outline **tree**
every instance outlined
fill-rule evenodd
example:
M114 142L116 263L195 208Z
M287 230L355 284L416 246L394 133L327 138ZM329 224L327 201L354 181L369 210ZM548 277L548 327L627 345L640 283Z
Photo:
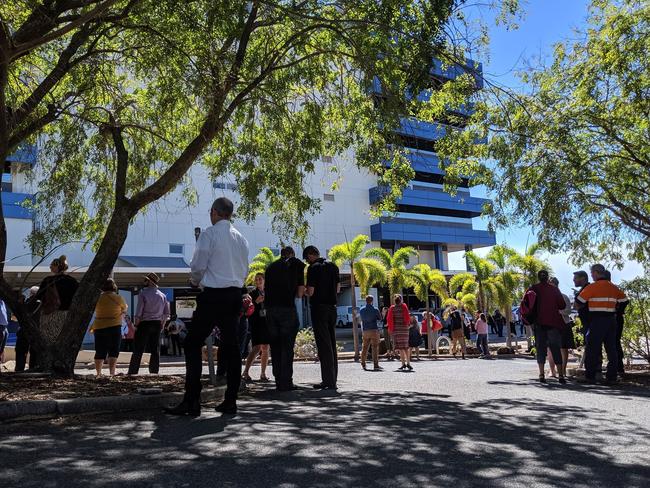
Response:
M249 274L246 280L247 284L254 284L255 275L259 273L264 273L271 264L280 258L280 255L274 255L272 250L267 247L263 247L258 254L254 257L249 265Z
M475 275L468 273L460 273L451 277L448 283L449 297L443 303L444 307L454 306L458 308L464 308L470 312L477 312L477 292L479 287Z
M369 237L365 235L357 235L352 241L348 241L334 246L329 250L329 259L340 267L343 264L347 264L350 269L351 301L353 321L352 319L353 333L353 339L355 355L355 361L359 360L358 322L358 318L355 289L355 263L362 255L365 248L370 241Z
M594 260L605 255L621 261L625 249L630 250L628 256L647 263L650 259L650 154L648 123L650 105L650 3L639 0L591 0L588 28L568 41L556 43L552 64L521 74L522 81L527 84L525 92L517 94L489 91L477 105L477 111L462 139L450 133L450 139L437 145L438 151L456 162L459 170L472 168L472 176L489 186L495 198L491 212L497 224L518 223L538 230L540 243L551 250L559 247L572 251L575 263ZM476 136L488 136L488 143L482 146L471 143Z
M548 263L540 258L538 254L542 251L542 247L538 243L534 243L528 246L527 246L523 254L514 254L511 258L512 262L521 273L522 277L521 284L522 284L521 295L531 286L538 282L537 273L544 268L550 272L552 271Z
M470 267L475 273L475 280L478 286L478 308L487 313L489 304L487 300L486 291L486 284L494 270L494 266L487 260L479 256L472 251L468 251L465 255Z
M626 310L625 317L625 326L623 330L622 343L625 350L629 356L637 355L643 358L650 364L650 278L646 275L621 284L631 302Z
M121 0L81 0L77 2L11 3L0 8L0 161L22 144L42 135L41 179L35 205L40 230L33 235L32 246L40 251L77 236L86 237L97 251L74 297L64 330L52 341L41 337L37 324L2 277L0 293L33 336L42 369L70 376L101 285L109 275L127 235L129 225L145 208L182 184L189 202L195 201L186 174L197 160L206 166L212 176L227 174L236 181L241 199L239 215L250 220L261 207L275 215L274 229L300 237L306 235L306 214L318 209L318 201L308 195L302 184L321 154L336 154L355 147L357 164L378 174L379 181L390 188L392 201L412 175L393 130L410 108L411 95L431 86L430 68L434 57L446 53L443 28L455 2L451 0L428 2L394 1L377 8L375 0L340 0L333 2L228 1ZM1 214L0 261L4 263L7 235ZM377 80L382 88L381 96L369 96ZM387 169L375 163L383 159L392 162Z
M429 291L433 291L437 296L446 298L447 294L447 281L441 270L433 269L426 263L422 263L416 265L407 272L407 281L413 288L417 298L425 303L426 313L426 331L428 338L428 351L429 357L432 357L433 337L432 325L429 313L430 309L429 302Z
M517 254L515 250L505 245L497 245L492 248L485 258L495 266L495 276L490 279L490 284L494 287L496 300L500 308L504 310L506 322L507 346L511 348L511 340L510 325L512 318L512 307L513 303L517 298L517 293L520 287L520 275L516 272L517 258Z
M386 270L381 263L374 259L366 258L362 258L355 262L355 278L359 285L361 294L363 296L368 295L370 287L378 285L385 285L387 279Z
M386 281L388 285L390 296L390 302L394 305L394 295L402 293L403 289L407 284L407 272L406 267L409 263L410 257L418 255L417 251L412 246L406 246L397 250L391 255L386 249L380 248L371 248L365 254L369 258L375 259L381 263L386 271Z

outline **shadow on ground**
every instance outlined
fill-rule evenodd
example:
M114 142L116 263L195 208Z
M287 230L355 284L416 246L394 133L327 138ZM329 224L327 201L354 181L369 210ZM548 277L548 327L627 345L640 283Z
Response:
M573 488L581 486L648 486L650 471L645 453L650 430L595 407L589 412L576 408L542 404L530 400L505 398L466 405L450 400L444 395L407 392L395 394L362 391L338 393L302 390L285 394L260 389L241 402L240 414L234 417L216 417L212 411L198 419L174 418L159 414L152 416L129 414L36 424L4 426L2 435L3 483L7 486L85 486L161 486L352 487L367 486L390 487L545 486ZM639 449L638 464L620 464L604 449L605 440L626 435L626 443Z

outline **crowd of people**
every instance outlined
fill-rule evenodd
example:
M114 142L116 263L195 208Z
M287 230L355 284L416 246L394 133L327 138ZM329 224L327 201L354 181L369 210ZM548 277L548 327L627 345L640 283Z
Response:
M219 344L217 375L223 377L227 386L224 400L216 409L222 413L235 413L241 381L252 381L251 368L258 356L261 364L260 381L268 383L267 366L271 356L273 377L277 391L290 391L296 388L293 381L294 344L299 327L295 298L309 297L312 323L322 378L313 388L336 391L338 375L337 345L335 331L340 280L338 266L322 257L316 246L306 246L299 260L291 247L283 248L279 259L255 277L255 287L250 291L243 286L248 272L248 242L231 223L233 204L227 198L218 198L209 210L212 224L198 239L191 265L191 286L200 288L190 328L179 317L170 317L170 303L158 287L159 277L153 272L145 276L132 322L127 313L128 308L113 279L108 279L102 288L90 330L94 334L96 375L101 376L106 361L111 375L116 374L116 363L121 349L132 352L127 374L138 375L144 351L150 351L149 373L159 373L161 344L166 352L179 355L184 351L186 370L185 393L182 403L166 410L175 415L199 415L203 348L208 336L214 335ZM586 381L595 381L602 368L602 348L604 344L608 359L606 380L612 382L623 371L622 348L620 342L627 299L622 291L611 282L611 276L601 264L591 266L592 284L586 271L574 272L575 297L573 301L559 291L559 282L543 269L538 275L539 282L527 290L518 309L507 312L513 316L508 334L534 335L540 382L546 382L545 365L548 356L552 375L565 384L569 349L574 349L572 308L577 309L586 346L585 359ZM359 311L362 332L361 367L367 371L367 361L372 360L374 371L381 371L379 356L401 361L398 370L412 372L412 356L419 360L420 346L433 347L446 327L451 355L466 358L467 342L475 332L480 358L490 359L489 332L502 338L507 321L501 311L471 313L455 306L433 312L424 312L421 322L409 309L400 294L395 294L391 306L378 310L370 294ZM78 286L78 282L67 273L67 259L63 255L51 263L52 274L30 290L27 302L40 312L50 315L66 311ZM19 330L16 347L16 371L24 371L29 342ZM0 301L0 346L6 342L6 307Z

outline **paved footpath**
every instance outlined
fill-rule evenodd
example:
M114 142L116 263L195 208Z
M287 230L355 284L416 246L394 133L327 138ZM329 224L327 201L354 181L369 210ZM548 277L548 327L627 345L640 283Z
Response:
M0 453L2 486L39 487L303 487L487 487L650 487L650 389L550 384L542 386L535 381L535 362L523 359L487 361L477 360L415 361L415 373L395 372L396 363L383 363L386 372L364 372L355 363L341 363L339 392L318 392L306 387L319 378L318 364L296 364L296 380L306 386L303 390L277 395L269 385L255 384L241 402L239 415L225 418L208 408L199 419L173 418L160 413L130 413L97 415L0 425Z

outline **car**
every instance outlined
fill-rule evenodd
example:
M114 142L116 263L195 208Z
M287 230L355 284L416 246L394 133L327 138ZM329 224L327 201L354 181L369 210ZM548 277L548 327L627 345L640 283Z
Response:
M352 306L337 306L337 318L336 327L342 328L347 326L351 327L352 325L353 317ZM358 314L358 307L356 310Z

